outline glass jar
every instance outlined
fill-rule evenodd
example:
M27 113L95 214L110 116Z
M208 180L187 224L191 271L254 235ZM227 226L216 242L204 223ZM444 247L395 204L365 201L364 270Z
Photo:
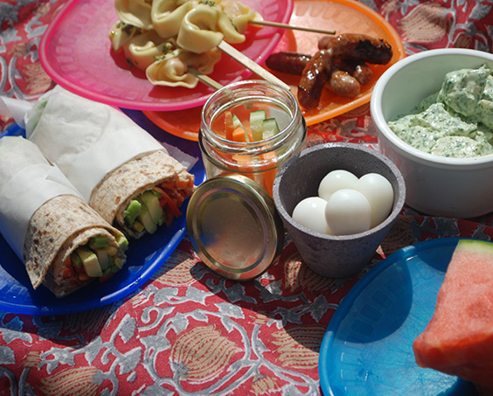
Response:
M283 164L299 154L304 145L306 134L306 125L295 97L291 92L280 87L263 80L251 80L233 83L222 88L209 97L202 110L199 143L206 172L208 178L228 173L234 173L244 175L257 182L268 194L272 195L272 187L277 171ZM265 111L266 118L275 119L279 131L270 135L252 136L252 128L249 117L251 112ZM237 140L225 131L226 116L231 122L231 114L236 118L237 125L241 125L240 132L245 131L245 137Z

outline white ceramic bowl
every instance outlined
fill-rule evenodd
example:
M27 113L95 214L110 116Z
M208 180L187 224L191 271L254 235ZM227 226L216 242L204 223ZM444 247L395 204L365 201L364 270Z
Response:
M377 131L381 151L397 165L405 179L407 190L406 204L424 213L439 216L466 218L482 215L493 212L493 154L481 157L459 159L443 157L426 153L412 147L397 137L389 127L387 122L409 112L425 97L439 90L446 73L463 68L474 68L487 63L493 70L493 55L485 52L466 49L440 49L427 51L407 57L390 67L380 78L374 88L371 99L371 114Z

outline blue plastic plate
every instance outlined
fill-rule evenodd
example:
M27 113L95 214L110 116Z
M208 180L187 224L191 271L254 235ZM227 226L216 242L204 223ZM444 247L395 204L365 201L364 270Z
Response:
M319 359L319 372L322 391L326 395L340 396L345 395L357 396L418 395L422 396L475 395L475 390L472 384L434 370L420 368L415 362L412 346L414 339L424 330L434 311L437 293L441 285L450 259L459 238L442 238L418 243L395 252L371 271L353 287L338 307L323 338Z
M55 315L79 312L97 308L120 300L138 290L167 259L174 251L186 233L186 202L182 208L182 215L170 227L163 229L152 235L148 235L137 241L131 241L127 254L127 263L121 271L105 283L94 283L68 296L61 299L56 298L49 290L42 286L37 289L33 290L23 264L12 251L4 239L0 235L0 311L20 314L43 315ZM126 113L145 129L160 140L179 148L183 151L200 159L200 153L196 143L180 139L164 133L139 112L135 111L126 111ZM195 177L196 186L205 180L205 173L202 162L199 160L191 170ZM24 131L14 124L6 132L0 135L21 135Z

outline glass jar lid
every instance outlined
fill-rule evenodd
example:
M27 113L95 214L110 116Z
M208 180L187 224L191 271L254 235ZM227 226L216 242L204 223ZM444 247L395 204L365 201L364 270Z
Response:
M283 226L272 199L258 184L245 176L234 174L229 174L210 179L200 185L191 197L186 214L188 233L195 251L204 263L210 268L224 277L237 280L246 280L254 278L266 270L276 256L282 246L284 235Z

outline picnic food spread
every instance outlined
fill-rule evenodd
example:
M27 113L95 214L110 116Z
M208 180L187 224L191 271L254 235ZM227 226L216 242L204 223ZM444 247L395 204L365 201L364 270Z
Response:
M440 91L431 95L418 104L414 113L389 122L389 126L399 137L412 146L422 151L436 155L457 158L466 158L492 154L493 150L493 72L487 65L474 69L463 69L447 73L444 80Z
M6 3L0 22L9 28L0 33L8 51L0 53L5 68L0 68L0 86L7 96L23 96L36 105L27 116L26 138L0 136L0 317L0 358L5 375L0 378L0 388L16 392L51 394L78 393L179 394L326 394L344 395L343 388L378 394L402 394L409 377L418 378L420 389L454 393L468 384L440 372L460 376L488 395L491 388L488 343L475 333L480 325L489 323L484 313L483 273L490 273L489 252L460 242L448 271L434 321L423 340L433 332L452 358L426 362L435 352L416 342L416 361L435 370L416 367L409 333L391 360L380 360L389 369L376 379L370 363L361 367L355 350L375 343L385 348L388 337L400 332L403 321L416 319L406 311L410 299L419 298L427 283L406 289L414 273L398 270L403 299L387 293L386 285L367 293L354 321L344 323L346 371L338 384L333 370L329 388L321 382L320 342L333 314L352 287L365 291L366 272L378 267L391 252L421 240L452 235L478 239L493 239L490 218L468 220L425 216L405 207L391 232L360 274L346 279L324 278L307 266L290 238L273 241L261 222L245 222L245 215L264 216L256 205L245 205L243 189L229 194L234 205L228 205L223 185L219 190L213 213L200 231L212 253L226 252L232 269L266 256L262 248L268 243L280 248L279 254L246 282L225 279L205 266L195 253L181 225L188 198L194 195L194 176L161 144L160 139L203 158L199 160L211 182L226 174L242 186L259 185L250 194L271 190L279 171L295 160L303 148L323 142L346 141L373 146L377 139L369 129L370 117L365 106L307 129L302 114L315 113L324 106L321 91L337 106L360 97L386 68L399 46L389 46L387 24L391 22L405 42L408 53L438 46L471 47L484 51L492 44L486 28L491 25L483 3L455 5L424 2L369 2L382 15L381 34L365 35L365 28L347 22L347 29L320 38L317 53L296 53L295 33L284 34L279 51L270 57L271 68L300 76L294 107L264 90L260 100L236 102L226 86L222 106L204 106L199 144L177 140L151 124L140 111L112 109L101 95L90 100L74 95L73 79L51 91L51 80L24 66L37 61L35 47L38 37L64 1L41 2L32 21L10 13L29 2ZM112 49L106 55L127 74L150 85L156 98L164 87L184 87L193 97L198 80L195 74L209 74L222 56L216 45L222 41L240 45L251 39L245 27L256 18L253 2L205 1L116 0L114 8L119 21L110 20L101 36ZM316 210L300 215L300 220L324 220L321 230L335 240L351 239L354 232L375 231L389 216L393 199L387 183L376 173L365 173L366 162L362 160L351 177L342 168L320 183ZM449 123L468 132L456 137L477 139L476 143L465 140L435 149L439 155L470 151L489 153L491 142L491 61L486 66L450 73L440 96L420 116L432 125L450 115ZM300 25L312 6L360 3L342 0L297 1L292 23ZM453 328L440 325L441 315L450 323L461 316L440 303L452 299L472 319ZM390 324L380 333L375 325L381 318L372 303L377 299L386 306L400 307L399 314L382 318ZM150 257L157 265L130 283L117 283ZM81 30L81 41L69 39L54 48L59 56L70 58L70 40L80 47L91 40ZM234 225L247 229L236 236L244 249L221 244ZM79 64L67 62L61 66L83 82L86 73ZM26 275L30 305L23 304L22 275ZM109 92L123 82L109 79L100 85ZM61 298L58 305L45 297L44 289ZM459 344L449 345L446 336L462 335ZM470 284L460 283L464 271L476 280ZM366 193L355 187L356 180L369 183ZM128 97L119 93L130 104L136 92L128 85ZM348 229L352 218L365 225ZM25 24L25 34L19 34L15 26ZM206 213L203 206L194 216L198 219ZM175 254L162 255L164 245ZM366 337L359 343L353 342L359 334ZM422 299L422 305L431 306L433 301ZM484 89L477 95L476 81ZM454 21L442 19L454 13ZM117 289L105 288L114 281Z

